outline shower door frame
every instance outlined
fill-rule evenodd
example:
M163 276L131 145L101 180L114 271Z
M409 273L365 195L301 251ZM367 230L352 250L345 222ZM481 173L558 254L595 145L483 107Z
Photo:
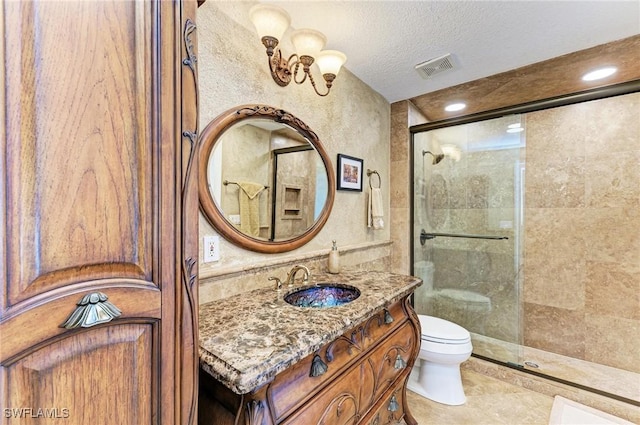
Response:
M525 103L432 122L409 127L410 137L410 162L409 166L411 171L410 186L410 227L409 231L410 273L415 274L414 265L416 260L415 255L416 243L419 243L419 235L414 235L415 227L415 178L414 174L415 166L415 135L427 131L499 118L510 115L522 114L616 96L640 92L640 79L627 82L591 89L583 91ZM637 406L638 402L594 388L568 381L561 378L527 369L516 363L502 361L473 353L471 356L530 374L622 401Z

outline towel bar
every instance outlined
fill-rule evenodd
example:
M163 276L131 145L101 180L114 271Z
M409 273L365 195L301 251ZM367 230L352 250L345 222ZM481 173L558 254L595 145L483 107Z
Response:
M237 185L239 184L238 182L230 181L225 179L223 182L223 185L228 186L226 185L233 184ZM265 189L267 189L270 187L265 185Z

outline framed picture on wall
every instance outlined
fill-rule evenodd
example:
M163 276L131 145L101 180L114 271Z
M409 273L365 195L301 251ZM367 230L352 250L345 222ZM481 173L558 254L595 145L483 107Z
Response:
M338 154L337 159L337 189L341 190L362 191L363 187L362 183L363 175L363 160L361 159L341 154Z

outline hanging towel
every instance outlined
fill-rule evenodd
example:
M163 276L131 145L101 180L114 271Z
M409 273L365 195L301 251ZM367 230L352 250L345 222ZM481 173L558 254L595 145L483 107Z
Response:
M257 183L245 182L239 182L238 185L240 187L239 194L240 218L240 230L246 234L252 236L259 236L260 227L259 220L259 194L266 188L262 185Z
M378 230L384 228L383 211L383 206L382 193L380 188L375 188L370 188L369 196L368 209L368 227L373 227L374 230Z

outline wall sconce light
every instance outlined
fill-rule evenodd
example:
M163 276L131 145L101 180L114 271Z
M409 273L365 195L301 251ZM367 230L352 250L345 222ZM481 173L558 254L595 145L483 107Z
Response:
M250 18L256 28L258 35L266 48L271 75L276 83L285 88L292 80L299 84L304 83L308 77L316 93L320 96L325 96L329 94L333 82L342 66L346 61L346 57L343 53L333 50L323 50L327 38L320 32L310 29L303 29L293 30L291 38L296 52L287 59L283 56L282 51L277 47L280 40L290 24L290 17L284 9L273 5L257 4L250 9ZM327 93L319 93L309 67L316 62L326 83ZM301 64L303 73L301 79L297 78Z

